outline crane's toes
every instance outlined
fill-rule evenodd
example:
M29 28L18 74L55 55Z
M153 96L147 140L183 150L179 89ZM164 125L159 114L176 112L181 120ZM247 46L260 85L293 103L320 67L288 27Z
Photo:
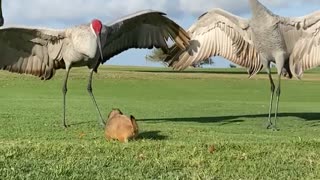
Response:
M270 122L268 123L266 128L268 129L272 129L274 125Z
M269 129L274 131L278 131L281 130L277 128L274 124L270 123L267 125L267 129Z
M99 123L102 128L105 128L106 123L104 119L100 116L100 118Z
M100 126L101 128L105 128L105 123L101 122L100 121Z
M70 125L64 124L63 125L63 126L66 130L69 126L70 128Z

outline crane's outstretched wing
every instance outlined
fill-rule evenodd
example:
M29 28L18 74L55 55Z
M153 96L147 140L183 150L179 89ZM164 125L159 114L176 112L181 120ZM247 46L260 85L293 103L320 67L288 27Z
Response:
M2 0L0 0L0 25L1 27L4 23L4 21L2 13Z
M62 44L61 39L63 39L63 32L59 31L51 30L26 28L22 27L9 27L7 28L0 28L0 68L12 72L30 74L40 77L43 79L50 79L54 74L56 69L60 68L62 66L58 60L62 59L61 54Z
M187 32L189 33L191 37L190 46L185 50L180 50L173 46L170 51L166 61L177 70L182 70L193 64L213 56L221 56L239 65L247 68L250 75L251 76L260 71L262 67L263 67L258 54L252 43L251 29L248 21L225 11L220 9L215 9L200 16L197 22L191 26Z
M145 10L125 17L118 20L110 25L106 26L106 36L102 35L105 43L103 47L103 55L105 59L102 61L104 62L114 56L130 48L149 48L149 49L154 47L164 49L164 50L168 49L168 42L169 38L175 42L180 48L184 49L187 44L188 46L189 37L185 30L173 21L166 17L164 13L150 10Z
M290 57L290 69L296 77L300 79L305 71L316 67L320 66L320 37L319 33L313 37L308 37L300 39L297 43Z
M281 18L280 23L281 30L288 49L291 53L290 58L290 69L293 75L300 79L304 71L318 66L320 65L320 10L311 14L302 17L292 18Z

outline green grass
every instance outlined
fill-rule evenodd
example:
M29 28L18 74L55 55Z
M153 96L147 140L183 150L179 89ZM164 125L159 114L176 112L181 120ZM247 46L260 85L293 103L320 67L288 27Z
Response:
M59 71L51 81L41 81L34 77L25 75L18 75L0 71L0 179L291 179L320 179L320 96L319 92L320 82L320 70L316 69L306 74L303 81L283 79L282 84L282 93L280 101L280 117L278 124L280 131L276 132L265 129L270 92L269 83L265 74L260 74L248 80L244 69L196 69L177 73L164 68L118 67L102 67L94 77L93 89L98 103L105 118L112 108L118 107L126 114L132 114L137 118L141 133L138 139L125 144L114 142L107 142L104 138L104 130L97 125L98 116L86 90L88 71L84 69L72 69L70 76L67 98L67 122L72 126L67 129L62 128L62 99L61 88L64 71ZM215 150L212 154L208 150L210 146L214 146Z

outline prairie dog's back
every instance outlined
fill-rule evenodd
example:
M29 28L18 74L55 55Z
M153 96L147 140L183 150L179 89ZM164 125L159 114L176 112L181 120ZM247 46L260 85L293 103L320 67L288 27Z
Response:
M123 115L123 113L119 110L121 109L114 109L109 113L107 121L108 120L109 121L111 119L116 116Z

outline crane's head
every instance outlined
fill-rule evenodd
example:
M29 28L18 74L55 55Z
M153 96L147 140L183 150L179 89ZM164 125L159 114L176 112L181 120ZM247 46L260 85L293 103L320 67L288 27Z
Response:
M97 40L97 44L100 52L101 60L102 62L104 58L103 57L102 49L101 44L101 40L100 35L101 37L101 31L103 26L101 21L97 19L93 19L90 26L91 26L92 31L93 30L95 37L96 35Z
M97 19L93 19L91 23L91 26L93 30L96 35L100 35L102 28L102 22L101 21Z

